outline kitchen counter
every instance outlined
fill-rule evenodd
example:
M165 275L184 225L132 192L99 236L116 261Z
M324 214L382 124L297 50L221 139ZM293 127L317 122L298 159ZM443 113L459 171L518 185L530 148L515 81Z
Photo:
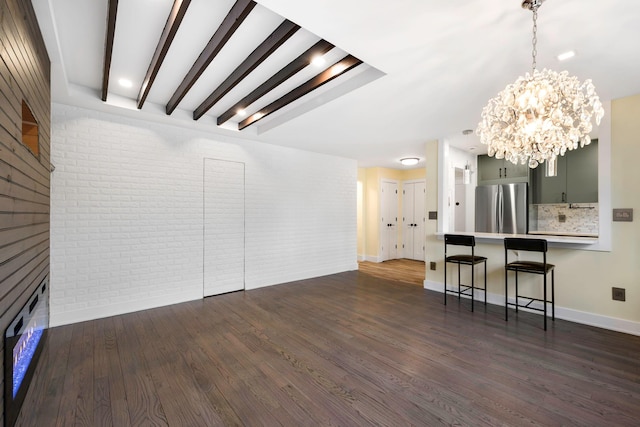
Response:
M540 231L529 231L528 235L534 235L553 236L576 237L598 238L598 235L596 234L573 232Z
M444 234L450 234L473 235L478 243L491 243L502 244L505 237L536 239L545 238L551 247L571 247L580 248L598 243L598 236L588 236L565 233L563 235L555 234L551 235L547 234L542 235L533 233L529 234L503 234L493 233L471 232L455 232L447 233L439 232L435 234L440 238L443 238Z

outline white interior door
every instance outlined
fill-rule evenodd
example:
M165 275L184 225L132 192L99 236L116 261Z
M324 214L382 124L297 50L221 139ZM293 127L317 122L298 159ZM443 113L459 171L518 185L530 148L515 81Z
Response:
M397 258L397 254L398 232L397 228L398 204L398 181L382 181L381 186L381 215L380 238L380 260L383 261Z
M414 205L413 213L414 219L413 235L412 244L413 244L412 259L423 261L425 260L425 254L424 250L425 246L425 221L426 217L425 210L426 188L426 181L423 181L414 183L414 197L413 195Z
M204 159L204 296L210 296L244 289L245 249L244 241L245 225L244 200L245 184L243 163L212 159Z
M403 258L413 259L414 243L414 226L415 222L414 220L415 216L414 205L414 183L403 183L402 202L403 209L402 212L403 225L402 232L402 240Z
M405 258L424 261L424 238L425 216L425 205L426 181L419 181L417 182L407 182L403 183L403 234L402 238L403 256Z

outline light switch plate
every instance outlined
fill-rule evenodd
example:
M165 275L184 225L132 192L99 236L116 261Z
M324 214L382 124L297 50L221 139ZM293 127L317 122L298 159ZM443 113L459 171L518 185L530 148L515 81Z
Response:
M613 209L613 221L632 222L633 220L633 209L631 208L625 208L623 209Z

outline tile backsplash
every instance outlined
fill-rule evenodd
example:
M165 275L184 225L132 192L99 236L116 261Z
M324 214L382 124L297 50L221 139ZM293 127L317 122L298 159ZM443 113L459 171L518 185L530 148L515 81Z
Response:
M598 234L599 221L598 212L598 203L574 203L570 204L564 203L562 204L536 204L530 205L529 220L529 228L531 232L568 233L577 234L594 235Z

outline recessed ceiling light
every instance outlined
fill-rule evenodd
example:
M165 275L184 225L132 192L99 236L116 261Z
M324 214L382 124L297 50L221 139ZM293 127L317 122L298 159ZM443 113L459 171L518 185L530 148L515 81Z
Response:
M404 158L400 159L401 164L405 166L410 166L418 164L420 160L421 159L413 157L411 158Z
M118 82L122 87L129 88L133 86L133 85L132 81L124 78L122 78L118 80Z
M335 64L332 68L332 74L335 75L342 73L346 68L347 67L343 64L339 63L337 64Z
M321 66L325 65L326 61L324 57L319 55L317 55L313 57L311 61L311 64L317 67L321 67Z
M566 60L575 56L575 52L573 51L567 51L557 56L558 60L562 61Z

